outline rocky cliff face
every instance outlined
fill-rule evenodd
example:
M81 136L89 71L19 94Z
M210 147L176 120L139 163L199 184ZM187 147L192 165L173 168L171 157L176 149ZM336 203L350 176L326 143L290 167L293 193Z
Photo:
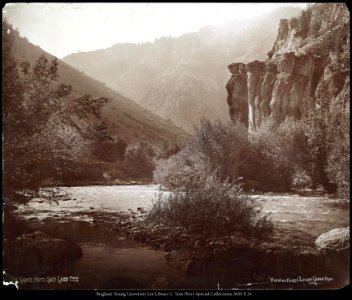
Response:
M232 75L226 86L228 94L227 101L231 118L234 122L239 121L247 126L250 131L254 131L269 119L278 124L287 120L296 120L300 119L304 110L304 98L309 97L316 103L310 103L316 106L323 106L324 102L328 101L324 106L331 110L343 111L348 118L349 116L349 12L347 6L341 3L334 4L316 4L303 11L299 17L280 20L277 37L266 61L254 61L247 64L233 63L228 67Z

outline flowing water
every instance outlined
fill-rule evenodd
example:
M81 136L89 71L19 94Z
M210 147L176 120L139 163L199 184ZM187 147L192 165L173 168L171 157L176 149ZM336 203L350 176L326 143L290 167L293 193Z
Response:
M63 269L60 273L73 275L80 278L80 283L65 283L58 285L52 285L52 288L144 288L170 286L176 277L179 284L185 279L183 270L173 270L167 263L164 252L154 250L144 245L126 238L108 230L118 213L137 212L140 208L149 209L158 192L158 185L129 185L127 186L94 186L61 188L67 195L66 199L57 203L49 203L40 198L34 199L27 205L18 207L17 213L25 222L45 224L44 230L55 237L69 239L79 243L83 250L83 257L67 270ZM275 233L273 239L286 244L299 245L314 247L314 241L321 234L337 227L344 227L349 225L349 205L339 200L326 196L305 196L292 193L290 194L255 195L250 196L262 204L264 213L269 213L276 226ZM97 226L95 219L99 216L104 216L110 225L104 224Z

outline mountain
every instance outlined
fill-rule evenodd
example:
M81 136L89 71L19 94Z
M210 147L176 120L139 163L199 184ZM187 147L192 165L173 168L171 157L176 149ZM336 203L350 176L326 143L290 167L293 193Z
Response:
M276 36L277 24L282 17L290 17L296 15L301 9L290 7L283 7L269 14L256 17L253 21L236 20L219 26L207 26L197 32L186 34L177 38L161 38L152 43L136 44L116 44L109 48L95 51L75 53L62 59L67 63L136 101L137 103L164 118L173 121L176 125L181 126L188 131L192 131L194 125L203 117L210 119L229 119L227 108L222 99L227 95L224 89L227 79L227 75L223 68L234 58L241 61L248 62L258 57L264 59Z
M110 132L112 136L124 138L128 144L143 141L155 144L169 144L182 143L189 135L181 129L175 126L170 122L166 121L127 98L123 96L118 92L107 87L102 83L88 76L64 62L58 59L59 66L58 71L59 76L58 81L64 83L73 85L73 96L81 96L85 94L89 94L95 97L107 97L112 100L102 109L102 121L108 124ZM12 50L13 54L17 62L20 63L24 61L28 61L32 64L38 59L40 55L44 55L49 59L54 59L54 56L44 51L39 47L32 44L25 38L21 37L17 31L12 30L13 39Z

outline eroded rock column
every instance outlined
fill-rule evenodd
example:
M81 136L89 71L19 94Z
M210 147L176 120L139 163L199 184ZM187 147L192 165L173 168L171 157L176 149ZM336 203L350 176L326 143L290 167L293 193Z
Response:
M228 96L227 97L227 102L229 106L229 112L231 119L234 123L238 121L248 127L248 108L247 85L247 80L245 72L245 65L242 63L234 63L230 65L229 64L228 68L232 75L226 86Z
M265 70L266 71L263 78L261 89L261 102L258 110L259 112L260 117L260 121L258 122L258 126L260 126L262 122L266 120L270 115L271 114L270 103L272 96L273 89L277 78L277 66L272 63L267 64Z
M292 52L284 54L272 61L266 63L259 61L254 61L246 65L239 63L232 64L228 67L232 75L226 86L228 94L227 101L231 118L234 123L239 121L247 126L250 131L254 131L262 125L267 119L271 119L275 123L279 124L287 120L300 120L303 107L303 100L307 86L313 75L315 64L315 59L312 55L308 54L297 56Z
M265 63L258 61L254 61L246 65L247 75L248 101L248 123L249 131L255 131L258 122L261 122L260 110L261 100L262 102L261 95L261 89L265 67Z
M277 123L281 123L285 119L287 112L289 108L290 94L293 83L292 73L295 66L295 61L294 54L289 53L284 55L282 59L278 64L278 71L280 72L277 77L273 90L270 106L271 113L270 118L274 119Z

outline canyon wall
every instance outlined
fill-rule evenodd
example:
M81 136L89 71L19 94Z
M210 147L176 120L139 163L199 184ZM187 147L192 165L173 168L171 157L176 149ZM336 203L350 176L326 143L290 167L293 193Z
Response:
M230 116L233 122L239 121L247 126L250 131L254 131L262 125L267 119L279 124L287 120L300 120L306 105L318 107L323 107L331 112L336 111L343 111L346 117L349 118L349 40L350 36L349 27L349 12L347 7L344 3L324 4L312 4L296 18L286 19L280 19L277 38L265 61L253 61L247 64L239 62L229 64L228 69L232 75L226 86L228 95L227 100ZM306 104L306 101L315 102Z

